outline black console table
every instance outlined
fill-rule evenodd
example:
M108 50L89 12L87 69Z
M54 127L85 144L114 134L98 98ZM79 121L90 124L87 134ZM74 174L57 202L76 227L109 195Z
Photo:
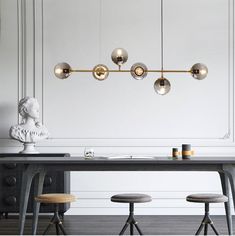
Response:
M49 156L33 157L4 157L0 158L0 164L11 163L21 163L24 167L22 175L21 198L20 204L19 227L19 233L23 235L26 211L27 207L29 194L31 187L32 179L35 178L35 190L34 194L38 195L42 193L44 177L47 172L51 170L62 171L213 171L218 172L220 176L223 194L227 195L229 198L229 202L225 203L225 207L229 234L232 234L232 219L230 209L230 204L229 183L231 187L234 205L235 205L235 157L194 157L190 160L172 160L165 158L155 157L152 159L114 159L112 160L104 158L96 158L92 160L86 160L80 157L53 157ZM39 203L34 202L34 214L33 219L32 234L36 234L39 209Z
M0 220L4 213L6 218L8 217L8 213L19 213L20 193L20 189L22 178L23 165L14 163L8 163L0 165ZM44 180L43 189L44 193L56 192L61 193L70 193L70 172L59 172L51 170L53 171L48 171L46 175ZM42 204L39 212L47 213L54 212L54 206L50 204L45 204L47 205ZM34 203L33 191L31 191L29 197L27 212L29 213L33 212L33 201ZM69 208L69 204L60 204L59 214L63 215ZM9 154L0 154L0 158L3 157L15 157L16 154L7 153ZM55 154L35 154L34 156L39 157L44 155L55 156ZM17 157L22 157L26 155L21 154L17 154ZM65 156L65 154L56 154L58 156ZM32 188L33 190L34 185L33 183Z

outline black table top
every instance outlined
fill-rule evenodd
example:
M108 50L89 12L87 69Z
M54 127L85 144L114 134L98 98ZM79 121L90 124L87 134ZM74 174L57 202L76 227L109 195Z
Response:
M98 156L92 159L84 159L84 157L78 156L69 156L69 154L63 153L53 153L29 154L31 155L8 153L0 153L0 164L9 163L35 164L95 164L113 164L117 163L122 164L132 164L136 163L141 164L141 163L146 164L166 164L170 165L199 164L235 164L235 156L194 156L189 159L182 159L181 157L177 159L173 159L172 157L162 157L158 156L154 157L154 156L149 157L143 156L144 157L139 156L127 157L128 156L112 157L100 157Z

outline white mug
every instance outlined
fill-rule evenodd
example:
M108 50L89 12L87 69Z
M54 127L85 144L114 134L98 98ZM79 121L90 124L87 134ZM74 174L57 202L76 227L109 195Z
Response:
M84 158L86 159L90 159L94 158L94 149L89 147L85 147L84 154Z

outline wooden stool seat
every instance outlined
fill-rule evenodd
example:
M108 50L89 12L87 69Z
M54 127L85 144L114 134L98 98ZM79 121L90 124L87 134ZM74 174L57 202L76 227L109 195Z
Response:
M61 193L55 193L57 194L51 193L53 194L43 194L36 197L35 196L35 200L41 203L58 204L63 203L68 203L76 201L76 197L74 195Z
M47 194L42 194L36 197L35 196L35 201L40 202L38 203L54 204L55 206L54 216L52 218L49 224L43 233L44 236L54 224L56 228L56 234L59 235L60 235L60 231L65 235L67 234L64 228L61 220L59 214L59 204L68 203L76 201L76 197L74 195L61 193L51 193Z

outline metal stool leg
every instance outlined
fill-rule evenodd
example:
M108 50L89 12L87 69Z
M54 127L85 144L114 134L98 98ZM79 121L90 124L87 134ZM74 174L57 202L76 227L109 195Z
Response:
M133 228L132 223L133 219L134 205L135 204L131 203L129 205L129 214L128 219L127 219L125 224L120 233L119 234L119 235L123 235L129 225L130 225L130 234L133 235Z
M124 226L119 234L119 235L123 235L127 228L129 224L129 223L126 222Z
M134 233L134 227L132 223L130 225L130 235L133 235Z
M205 209L206 223L210 225L216 235L220 235L219 234L215 228L212 221L210 217L209 210L209 203L206 203L205 205Z
M208 231L208 224L205 224L204 229L204 235L207 235Z
M135 226L137 230L140 235L144 235L143 234L142 232L137 224L137 222L135 222L134 225Z
M53 224L53 223L52 224L51 221L45 230L42 235L46 235L46 234L49 230Z
M68 235L67 234L62 224L62 222L58 224L59 227L64 235Z
M208 231L208 225L211 221L210 217L209 216L209 203L205 203L205 215L203 221L205 225L204 226L204 235L207 235Z
M59 236L59 228L63 234L66 235L67 235L65 230L62 224L62 222L59 215L59 204L56 204L55 207L55 216L56 230L58 231L56 231Z
M58 209L59 211L59 204L55 204L55 209L54 214L49 224L46 229L43 233L44 236L47 232L48 232L52 225L55 225L56 230L56 234L59 235L60 235L60 229L61 231L64 235L67 235L65 230L62 224L62 222L59 216Z
M134 213L134 203L130 203L129 206L129 216L128 220L130 224L130 235L133 235L134 234L133 230L134 231L133 225L134 217L133 219Z
M130 235L134 235L134 226L135 226L137 230L140 235L144 235L143 234L139 227L138 227L137 223L134 218L134 203L130 203L129 206L129 215L127 220L124 226L119 234L119 235L123 235L129 225L130 225Z
M219 234L215 228L213 224L214 223L210 223L210 225L216 235L220 235Z
M59 231L59 227L57 222L55 225L56 229L56 235L60 235Z
M201 232L203 228L204 224L202 222L201 224L197 231L195 235L199 235Z
M210 225L216 235L220 235L219 234L215 228L212 221L210 217L209 210L209 203L205 203L205 214L201 224L195 235L199 235L203 228L204 225L204 235L207 235L208 231L208 224Z
M47 227L43 233L44 236L49 230L54 223L56 215L55 217L55 212L51 220L50 221L49 225Z

